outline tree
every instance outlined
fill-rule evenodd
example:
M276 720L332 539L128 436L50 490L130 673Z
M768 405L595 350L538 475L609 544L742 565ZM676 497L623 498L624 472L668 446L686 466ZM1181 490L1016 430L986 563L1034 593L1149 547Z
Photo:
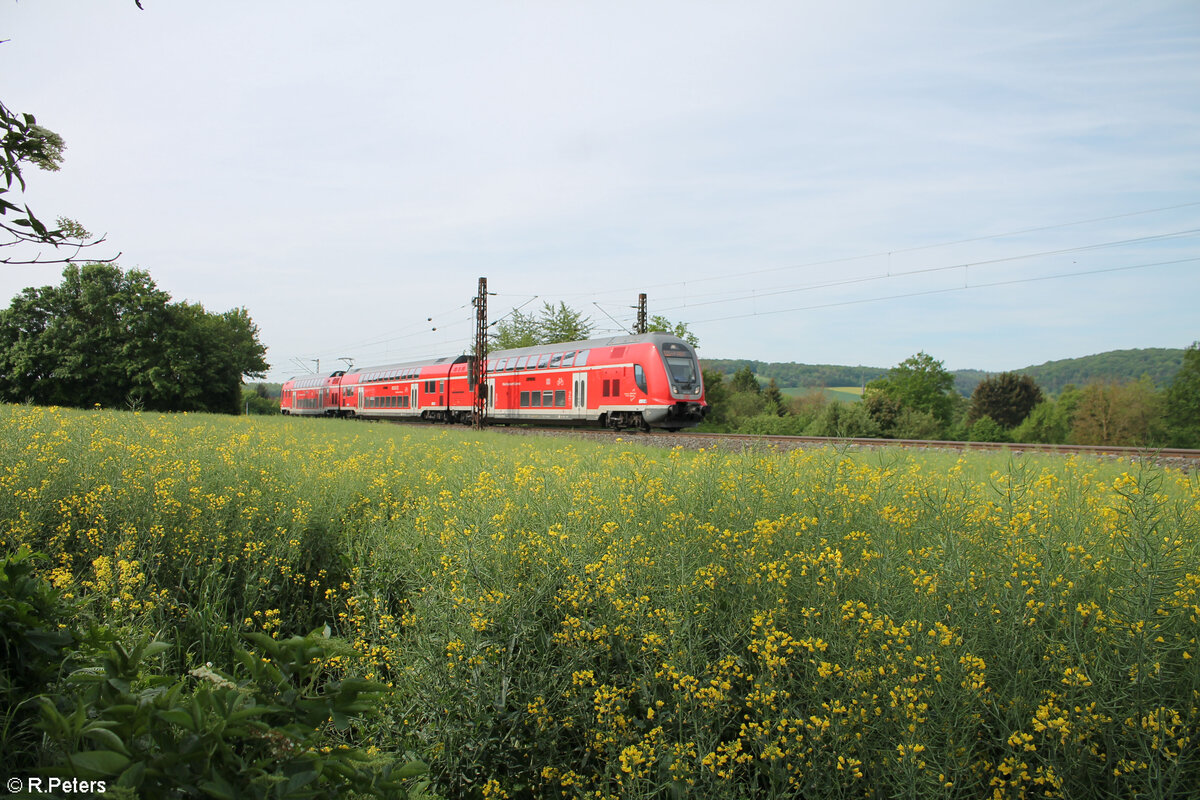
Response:
M761 394L761 386L750 367L747 366L737 371L733 376L730 383L730 388L735 392L757 395Z
M12 195L14 182L22 194L27 187L21 165L31 164L42 170L57 171L62 163L65 144L60 135L38 124L33 114L16 114L0 102L0 141L3 151L0 157L0 165L4 178L4 187L0 188L0 228L8 237L0 243L0 248L17 248L23 245L48 246L70 252L66 256L42 260L40 251L31 256L12 255L10 250L1 250L0 263L9 264L52 263L72 263L84 249L103 242L105 237L94 238L79 223L64 217L58 217L57 227L50 228L38 218L28 206ZM114 256L106 261L116 260Z
M62 285L23 290L0 316L0 395L10 401L60 405L123 405L139 382L148 379L167 311L168 294L158 290L147 273L134 270L124 274L119 268L99 264L70 265L64 270Z
M1068 385L1057 400L1045 400L1037 405L1020 425L1011 432L1011 438L1014 442L1060 444L1066 443L1070 434L1072 416L1080 394L1074 386Z
M983 415L974 420L970 428L969 440L973 442L1002 442L1009 441L1009 437L1003 427L989 416Z
M538 323L538 336L541 344L587 340L594 329L592 322L581 312L568 307L563 301L556 307L548 303L544 303L542 313Z
M68 264L61 285L25 289L0 316L0 400L74 406L134 407L165 411L220 411L234 414L239 409L242 376L261 377L267 368L257 329L244 308L213 315L197 304L170 302L169 294L158 289L148 274L134 269L126 273L113 264Z
M19 207L4 195L10 194L15 180L22 194L26 187L21 164L32 164L43 170L58 171L66 145L60 135L38 124L33 114L13 112L0 101L0 146L4 152L0 156L0 168L4 175L5 186L0 189L0 219L0 227L10 238L0 243L0 249L22 245L46 245L72 251L64 257L42 260L40 251L31 258L6 255L0 258L0 264L73 263L84 249L102 243L106 237L93 238L78 222L59 216L56 228L50 229L36 217L26 203ZM119 257L120 253L110 258L90 260L108 263ZM138 9L142 10L141 0L133 0Z
M533 314L526 314L517 309L497 323L497 331L492 337L491 347L498 350L502 350L533 346L538 344L537 320Z
M768 413L772 413L777 416L787 416L788 410L785 399L775 379L771 378L766 389L763 391L763 396L766 403L765 407Z
M944 426L949 425L954 407L953 399L950 394L954 384L953 375L943 368L943 363L920 351L890 370L887 377L873 381L868 385L899 402L903 406L928 413Z
M728 399L730 395L730 390L723 375L719 370L702 368L703 383L706 402L709 406L709 412L700 426L704 430L724 432L728 430Z
M562 342L586 340L591 334L594 327L589 318L585 317L581 311L577 311L560 302L557 307L545 302L539 316L515 310L497 323L497 331L490 344L493 349L501 350Z
M881 435L881 430L862 403L850 403L834 402L827 405L821 413L805 432L807 435L846 438L876 437Z
M973 423L986 416L1004 429L1011 429L1020 424L1043 398L1042 391L1030 376L1007 372L981 381L973 391L967 423Z
M886 437L893 437L891 431L894 429L904 407L899 400L887 392L886 379L878 379L869 383L864 390L862 400L860 404L873 421L880 434Z
M1087 384L1081 391L1072 422L1070 438L1073 444L1122 446L1140 446L1153 444L1159 432L1157 428L1162 416L1161 399L1148 376L1136 382L1095 382Z
M1165 414L1169 440L1172 446L1194 448L1200 447L1200 342L1196 342L1184 352L1182 366L1167 391L1165 402Z
M688 328L687 324L682 322L674 323L664 316L657 315L651 316L647 324L647 332L661 332L673 335L685 341L694 348L699 346L699 339Z

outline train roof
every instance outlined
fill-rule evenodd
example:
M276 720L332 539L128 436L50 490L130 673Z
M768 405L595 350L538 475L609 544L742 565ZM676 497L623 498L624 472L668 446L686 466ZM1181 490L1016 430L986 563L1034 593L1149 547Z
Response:
M356 367L347 371L347 375L367 372L388 371L401 371L410 369L441 365L450 365L464 362L469 359L465 354L434 359L429 359L361 367Z
M489 358L500 358L536 354L561 352L573 349L577 350L619 346L633 344L652 343L657 346L666 343L687 343L675 335L661 332L604 337L572 342L565 342L493 351L489 352Z
M293 376L283 383L293 383L295 388L309 388L313 386L320 386L326 381L330 379L342 376L345 371L340 370L332 372L328 375L323 374L315 375Z

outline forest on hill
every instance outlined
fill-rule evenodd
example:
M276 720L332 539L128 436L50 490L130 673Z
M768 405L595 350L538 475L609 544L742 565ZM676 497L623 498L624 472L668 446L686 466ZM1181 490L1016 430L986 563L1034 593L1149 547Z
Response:
M890 369L764 364L748 361L707 361L704 365L705 393L711 409L702 429L765 434L798 434L819 436L1187 447L1200 447L1200 342L1184 350L1126 350L1055 362L1014 372L953 374L931 355L921 352ZM842 402L819 390L821 386L862 386L861 401ZM783 389L812 388L789 398Z
M1109 381L1118 383L1136 381L1147 375L1158 388L1169 386L1182 365L1184 350L1180 348L1150 348L1111 351L1077 358L1056 360L1011 371L1031 376L1047 394L1056 395L1067 385L1081 386L1088 383ZM747 359L702 359L703 367L729 377L747 367L765 383L773 379L780 388L818 388L844 386L864 386L871 381L886 376L888 369L882 367L811 364L788 362L766 362ZM954 389L968 398L978 385L992 373L973 369L952 370Z

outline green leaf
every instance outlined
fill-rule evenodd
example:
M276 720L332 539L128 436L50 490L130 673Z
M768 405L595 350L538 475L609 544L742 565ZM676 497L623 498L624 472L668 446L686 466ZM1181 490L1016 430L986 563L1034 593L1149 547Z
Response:
M208 794L221 800L234 800L236 796L235 788L222 776L218 774L214 776L212 780L204 781L199 784L200 788Z
M75 771L85 773L85 777L101 777L117 775L123 771L130 763L130 759L120 753L104 750L99 750L71 754L67 756L67 761Z
M120 737L112 731L103 727L91 727L83 732L84 736L107 750L116 752L127 756L131 755L126 745Z
M283 796L288 796L302 787L314 781L318 776L318 772L312 770L295 774L289 779L283 792Z
M196 732L196 726L194 721L192 715L185 711L177 709L170 709L156 712L156 716L161 720L170 724L176 725L190 731Z
M428 767L424 763L417 761L411 761L392 773L397 777L402 778L409 778L424 774L428 771Z
M144 777L146 770L146 763L138 761L132 764L119 776L117 783L118 786L136 788L140 786Z
M156 640L149 643L144 650L143 658L149 658L155 656L165 651L170 649L171 645L167 642Z

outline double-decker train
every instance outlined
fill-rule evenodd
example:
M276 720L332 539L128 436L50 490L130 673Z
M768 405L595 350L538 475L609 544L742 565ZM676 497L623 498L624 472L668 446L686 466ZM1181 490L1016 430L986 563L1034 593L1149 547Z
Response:
M698 424L707 412L701 370L693 348L680 338L660 332L537 346L492 352L478 375L473 357L464 355L339 371L326 376L293 379L283 384L280 409L283 414L357 417L371 419L420 419L430 421L466 423L471 421L480 380L483 384L485 418L493 422L678 430Z

